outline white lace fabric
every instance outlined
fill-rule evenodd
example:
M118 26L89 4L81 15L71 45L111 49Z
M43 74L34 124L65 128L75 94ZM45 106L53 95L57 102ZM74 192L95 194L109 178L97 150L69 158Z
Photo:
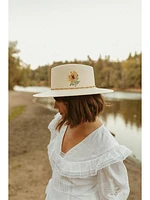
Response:
M51 122L48 127L51 133L51 138L50 142L48 146L48 152L50 163L52 167L53 172L52 177L47 186L46 193L46 200L59 200L59 198L62 200L78 200L76 199L85 200L126 200L129 194L129 187L127 171L123 163L124 159L131 154L131 151L123 145L119 145L118 143L104 125L103 125L94 131L81 142L74 147L65 154L61 150L62 140L67 126L63 126L59 132L55 130L56 123L61 119L61 115L58 113Z

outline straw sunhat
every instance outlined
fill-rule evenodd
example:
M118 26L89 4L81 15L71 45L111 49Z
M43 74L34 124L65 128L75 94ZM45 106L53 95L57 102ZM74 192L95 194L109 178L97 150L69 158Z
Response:
M110 89L101 88L97 88L95 85L95 81L93 67L87 65L79 64L63 64L65 65L60 65L51 69L51 88L47 91L32 95L35 97L52 97L71 96L76 96L94 94L96 94L109 93L114 91Z

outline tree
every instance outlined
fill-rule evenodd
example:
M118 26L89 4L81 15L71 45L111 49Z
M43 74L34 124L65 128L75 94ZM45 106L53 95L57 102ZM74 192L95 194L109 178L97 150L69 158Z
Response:
M20 59L21 58L17 57L17 55L20 51L21 50L17 49L17 41L10 41L9 43L9 47L8 51L9 55L8 55L9 57L8 63L9 71L8 69L9 76L8 74L9 78L9 82L8 87L9 85L9 90L13 90L14 85L18 84L20 80Z

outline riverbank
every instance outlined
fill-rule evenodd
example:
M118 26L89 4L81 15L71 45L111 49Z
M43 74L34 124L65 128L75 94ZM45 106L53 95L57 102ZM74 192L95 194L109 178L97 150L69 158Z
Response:
M129 88L123 89L113 88L114 91L127 92L131 92L142 93L142 88Z
M47 152L47 146L49 142L50 136L49 130L47 129L48 123L52 120L55 113L44 106L45 105L33 100L32 93L11 91L9 94L9 113L11 113L14 108L23 106L24 110L21 111L17 116L10 120L9 125L9 200L33 200L37 199L40 200L44 200L45 196L45 190L47 183L51 176L51 170L48 159ZM133 158L129 157L124 162L128 170L130 187L131 191L128 200L141 200L141 164Z

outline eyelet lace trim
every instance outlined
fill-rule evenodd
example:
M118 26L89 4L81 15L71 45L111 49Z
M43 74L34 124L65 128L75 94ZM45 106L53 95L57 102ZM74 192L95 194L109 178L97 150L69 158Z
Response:
M54 117L54 119L49 123L48 128L51 132L51 146L49 143L48 148L49 159L53 166L52 167L57 169L57 171L59 171L62 176L72 178L85 178L91 176L95 176L97 173L97 171L110 165L124 160L132 153L128 148L123 145L119 145L119 144L114 146L110 149L105 152L101 155L100 156L90 160L78 162L74 162L65 160L60 154L60 152L54 151L53 144L52 146L53 140L57 135L56 131L54 131L57 123L61 118L60 112L59 114L58 112ZM52 133L56 132L55 133L55 134Z
M97 171L110 165L126 159L132 152L127 148L123 145L117 145L111 149L98 157L95 158L95 159L84 161L79 162L75 162L67 161L51 148L48 148L49 158L51 163L53 163L53 168L55 168L59 171L62 176L72 178L85 178L91 176L95 176L97 173Z

